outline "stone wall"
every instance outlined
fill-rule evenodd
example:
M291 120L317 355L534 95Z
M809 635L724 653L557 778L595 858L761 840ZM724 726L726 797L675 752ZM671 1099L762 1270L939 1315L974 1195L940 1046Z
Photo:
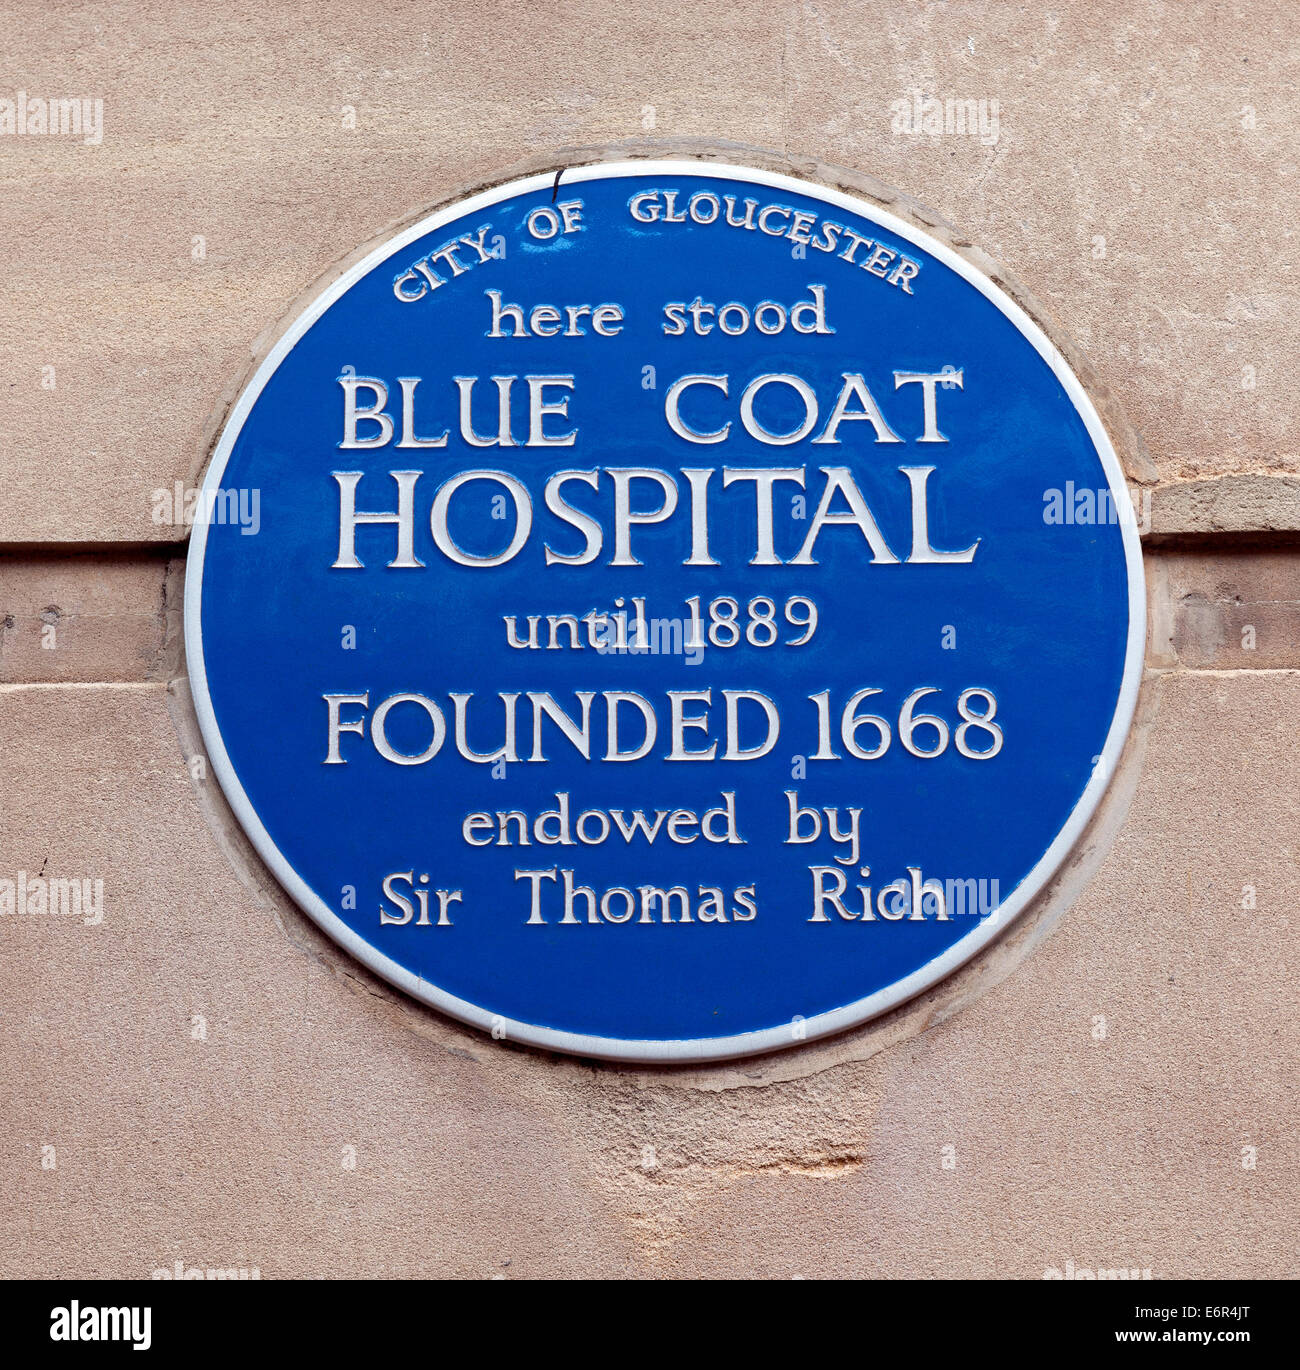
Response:
M102 138L0 136L4 300L0 320L0 875L103 879L102 913L0 921L0 1276L142 1276L175 1263L277 1276L1040 1276L1051 1267L1141 1267L1159 1276L1296 1274L1300 795L1300 447L1286 350L1300 323L1294 18L1285 4L1056 5L771 3L327 8L287 4L8 6L0 13L5 93L102 99ZM1043 305L1054 336L1081 349L1151 511L1145 546L1152 623L1142 705L1121 782L1050 900L951 981L854 1034L760 1060L685 1072L600 1066L495 1043L395 993L324 939L259 865L202 765L179 639L186 527L155 521L155 491L195 485L230 398L295 303L394 221L521 166L558 166L606 146L776 160L813 175L873 177ZM914 94L997 103L984 133L897 134L889 106Z

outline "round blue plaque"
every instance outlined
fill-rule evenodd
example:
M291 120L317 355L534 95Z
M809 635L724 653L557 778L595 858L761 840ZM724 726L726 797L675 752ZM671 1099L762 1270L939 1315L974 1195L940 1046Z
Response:
M294 899L343 947L402 990L501 1039L625 1061L713 1060L793 1045L860 1023L936 983L1002 931L1057 870L1098 804L1133 717L1144 638L1144 596L1134 505L1101 420L1062 356L1022 310L956 252L872 204L803 180L702 161L605 163L498 186L436 213L386 242L324 291L275 345L233 407L198 498L186 586L186 642L195 704L216 774L249 838Z

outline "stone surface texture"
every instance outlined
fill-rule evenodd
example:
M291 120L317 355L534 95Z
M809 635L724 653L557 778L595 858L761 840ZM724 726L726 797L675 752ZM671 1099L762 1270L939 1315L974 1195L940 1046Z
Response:
M549 4L329 8L288 4L2 6L3 92L103 98L103 142L0 136L0 227L6 287L0 334L0 876L102 881L102 905L0 921L0 1276L142 1276L175 1263L265 1276L1027 1277L1066 1266L1149 1268L1154 1276L1296 1276L1300 1170L1295 1083L1300 1074L1300 441L1288 350L1300 329L1296 20L1288 5L923 3ZM203 761L179 646L185 522L159 521L157 493L196 482L229 399L304 291L388 225L527 160L558 165L596 144L687 146L762 146L783 159L840 164L927 205L1036 299L1132 429L1122 446L1132 479L1151 495L1146 549L1152 628L1139 722L1117 792L1050 906L930 995L845 1038L752 1062L683 1071L605 1067L495 1043L396 994L323 939L251 855ZM998 103L998 138L894 134L889 104L914 92Z

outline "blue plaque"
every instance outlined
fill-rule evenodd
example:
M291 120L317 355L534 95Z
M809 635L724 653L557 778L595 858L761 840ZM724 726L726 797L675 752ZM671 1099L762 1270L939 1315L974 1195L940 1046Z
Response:
M1134 507L1103 425L1078 380L1029 316L955 251L874 205L804 180L701 161L604 163L502 185L439 211L381 246L324 291L278 341L232 409L203 486L189 554L185 636L195 703L216 775L256 848L294 899L345 949L406 993L506 1040L623 1061L708 1061L785 1047L859 1024L934 984L1002 931L1057 870L1098 804L1132 721L1144 641L1144 595Z

